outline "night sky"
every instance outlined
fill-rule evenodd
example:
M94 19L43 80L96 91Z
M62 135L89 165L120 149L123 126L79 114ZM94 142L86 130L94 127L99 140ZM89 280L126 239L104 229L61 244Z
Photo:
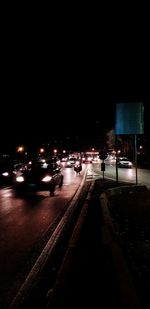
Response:
M56 141L63 147L63 143L88 147L96 147L103 144L105 136L107 131L114 127L115 123L115 106L116 102L129 102L142 101L145 105L145 128L147 133L149 129L148 114L148 106L150 97L149 92L147 75L148 71L146 50L146 46L134 45L130 40L130 48L123 42L111 49L105 38L100 37L106 44L100 45L98 39L91 30L87 31L81 31L78 37L75 30L71 33L60 29L56 32L45 33L39 28L31 28L21 25L21 30L15 24L12 28L8 28L3 39L3 44L1 62L1 119L0 123L1 141L1 147L3 148L7 145L13 146L19 144L37 144Z
M144 102L145 108L145 127L147 133L149 130L148 109L149 99L142 93L138 93L139 89L135 92L127 91L124 94L124 89L119 88L120 92L115 89L115 94L113 94L112 88L108 88L106 93L97 83L91 79L87 81L87 76L83 85L77 81L73 80L73 85L68 78L63 81L56 80L56 85L54 82L49 85L45 85L46 79L42 80L34 76L35 80L31 87L31 79L25 82L24 77L21 83L18 76L15 81L7 83L10 88L8 92L3 96L1 108L1 141L2 145L11 144L11 145L24 144L33 144L37 145L55 140L63 146L68 145L79 143L79 145L90 147L97 147L102 145L106 135L106 132L115 126L115 107L117 102Z
M115 108L117 102L144 102L145 110L145 129L147 134L149 131L149 123L148 102L141 97L123 96L112 96L108 97L90 94L82 94L82 100L81 97L81 92L75 93L71 89L68 98L67 90L62 94L54 98L54 92L52 97L47 94L47 98L37 94L35 88L34 90L36 94L34 100L30 100L25 96L21 100L21 93L20 93L20 98L17 97L15 102L15 93L12 95L14 96L9 109L7 105L2 106L2 114L3 124L1 121L1 143L5 146L9 144L12 147L19 144L36 145L47 143L59 145L63 148L65 147L78 149L95 147L96 148L103 147L105 141L106 133L111 129L115 127ZM16 102L20 101L19 106L16 106ZM27 92L29 97L32 92Z

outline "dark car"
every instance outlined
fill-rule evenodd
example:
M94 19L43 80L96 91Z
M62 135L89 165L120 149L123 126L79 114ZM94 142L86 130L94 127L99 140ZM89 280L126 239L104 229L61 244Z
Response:
M29 191L49 191L50 193L54 193L56 186L61 187L63 184L63 175L61 172L61 168L60 166L54 158L48 158L50 159L41 160L34 162L29 166L25 166L25 168L16 172L13 179L13 182L16 193L25 193Z
M13 164L10 160L2 159L0 161L0 184L1 186L6 185L10 185L12 183L13 171Z

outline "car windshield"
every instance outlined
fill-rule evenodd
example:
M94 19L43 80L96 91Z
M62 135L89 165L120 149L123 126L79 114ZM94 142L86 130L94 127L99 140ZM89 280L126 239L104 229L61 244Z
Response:
M120 161L130 161L126 158L119 158Z
M54 167L52 162L47 162L37 161L39 162L35 162L32 167L32 168L37 170L40 169L44 169L42 170L47 169L50 171L53 171Z

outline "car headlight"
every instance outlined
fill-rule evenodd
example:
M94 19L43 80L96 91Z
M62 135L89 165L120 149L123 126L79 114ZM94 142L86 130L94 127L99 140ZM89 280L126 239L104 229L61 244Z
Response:
M24 177L22 176L18 176L17 178L16 176L16 181L19 182L23 182L24 181Z
M1 174L4 176L7 177L9 176L9 173L7 172L5 172Z
M46 176L41 180L44 182L49 182L52 178L52 177L48 175Z

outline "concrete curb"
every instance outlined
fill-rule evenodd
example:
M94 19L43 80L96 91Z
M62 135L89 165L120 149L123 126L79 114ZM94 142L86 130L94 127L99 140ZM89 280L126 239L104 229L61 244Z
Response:
M115 195L119 195L125 193L131 193L131 194L135 192L141 192L146 191L149 189L144 185L122 185L124 186L120 186L113 188L111 188L106 190L106 194L108 198L114 195L117 196Z

